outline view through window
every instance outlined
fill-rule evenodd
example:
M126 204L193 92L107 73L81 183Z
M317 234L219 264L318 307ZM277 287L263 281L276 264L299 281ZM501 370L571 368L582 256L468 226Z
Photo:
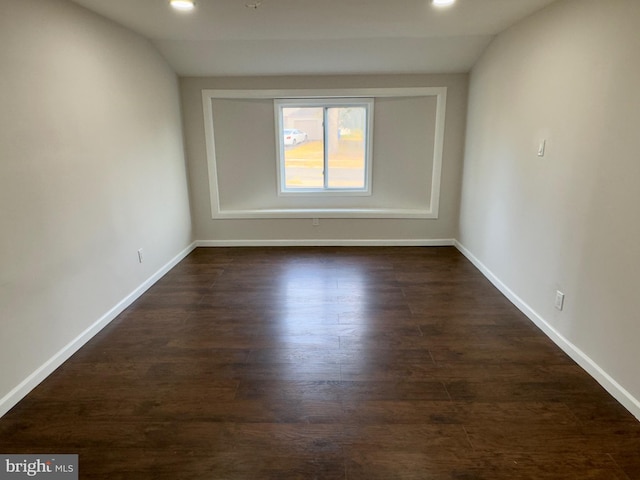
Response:
M365 194L370 191L370 129L373 101L360 99L314 99L302 101L276 101L278 116L278 134L280 138L280 192L349 192Z

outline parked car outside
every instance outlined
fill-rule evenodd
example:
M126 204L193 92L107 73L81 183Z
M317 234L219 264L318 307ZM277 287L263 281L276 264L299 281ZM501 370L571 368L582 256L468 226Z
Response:
M296 145L303 142L307 141L307 137L308 137L306 133L297 129L284 129L284 146Z

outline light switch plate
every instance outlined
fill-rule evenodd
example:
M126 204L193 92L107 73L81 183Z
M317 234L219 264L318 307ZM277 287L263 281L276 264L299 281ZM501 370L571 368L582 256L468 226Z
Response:
M561 311L563 310L564 304L564 300L565 294L560 291L556 291L555 304L555 308Z
M542 140L539 145L538 154L537 152L538 157L544 157L546 148L546 140Z

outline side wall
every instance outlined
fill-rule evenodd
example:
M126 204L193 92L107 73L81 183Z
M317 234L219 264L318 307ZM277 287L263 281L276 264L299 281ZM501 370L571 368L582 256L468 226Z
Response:
M640 349L640 241L639 207L640 203L640 89L640 38L638 34L640 3L635 0L569 0L554 4L506 31L493 42L472 71L459 238L463 250L519 303L521 307L636 415L640 417ZM564 311L554 309L556 289L566 294ZM537 157L538 145L546 139L546 156Z
M305 243L310 244L383 242L402 238L404 243L428 244L430 240L453 239L457 232L467 95L467 74L453 75L344 76L307 77L201 78L182 78L181 83L186 147L191 188L195 238L207 244L244 244ZM313 226L311 219L212 219L202 98L202 90L211 89L251 90L272 89L395 88L401 87L447 87L447 103L439 215L439 219L374 219L322 218L319 226ZM273 151L273 171L277 167ZM374 185L376 173L374 169Z
M191 245L191 227L177 77L148 41L69 2L58 0L24 0L4 3L0 23L0 232L0 415L6 411L55 366L97 330L120 303ZM138 263L137 249L144 248L144 263Z

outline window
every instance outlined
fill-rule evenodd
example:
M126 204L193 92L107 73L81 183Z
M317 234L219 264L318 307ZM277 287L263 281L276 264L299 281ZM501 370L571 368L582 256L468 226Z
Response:
M295 194L310 194L371 195L371 137L373 117L373 99L354 98L356 99L340 98L334 99L318 98L299 100L275 100L276 131L278 150L278 173L279 191L280 195Z

